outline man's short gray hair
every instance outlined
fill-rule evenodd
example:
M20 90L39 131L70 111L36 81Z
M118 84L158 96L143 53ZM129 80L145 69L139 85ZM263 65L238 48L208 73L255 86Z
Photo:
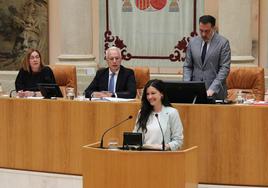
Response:
M118 47L112 46L113 47L109 47L106 51L106 52L105 56L107 60L109 56L109 52L112 50L116 50L118 52L120 59L122 59L121 52L121 51Z

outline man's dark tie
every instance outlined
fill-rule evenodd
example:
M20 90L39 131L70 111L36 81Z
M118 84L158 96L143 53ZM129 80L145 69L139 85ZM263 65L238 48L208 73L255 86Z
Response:
M207 48L207 42L205 42L203 46L202 51L201 58L203 64L205 59Z
M114 90L114 79L115 73L112 73L111 76L108 87L108 91L112 92L113 94Z

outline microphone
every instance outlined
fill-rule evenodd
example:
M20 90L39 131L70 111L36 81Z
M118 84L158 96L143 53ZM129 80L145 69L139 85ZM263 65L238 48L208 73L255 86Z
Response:
M14 91L15 93L16 89L12 89L9 94L9 98L11 98L13 93Z
M106 133L112 129L120 125L128 120L133 118L133 117L131 114L129 117L120 122L106 130L103 134L101 138L100 148L103 148L103 139Z
M158 122L158 124L160 128L162 135L162 140L163 138L162 143L162 150L165 151L165 147L164 134L159 120L158 115L159 114L155 114L155 116Z

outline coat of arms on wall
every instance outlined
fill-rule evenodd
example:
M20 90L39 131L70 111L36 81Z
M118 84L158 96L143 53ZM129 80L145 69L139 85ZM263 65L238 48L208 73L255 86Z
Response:
M44 63L48 63L48 0L0 0L0 18L1 16L0 25L0 70L15 70L19 69L21 61L28 49L33 48L37 49L41 51L43 57Z
M163 9L168 4L167 0L135 0L135 6L139 9L143 11L157 11ZM179 10L179 0L172 0L169 4L169 12L178 12ZM123 0L124 2L122 7L122 11L125 12L132 12L132 4L130 0Z

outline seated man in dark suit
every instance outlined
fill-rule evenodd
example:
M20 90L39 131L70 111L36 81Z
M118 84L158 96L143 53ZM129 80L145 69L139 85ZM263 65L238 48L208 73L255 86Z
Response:
M128 69L121 65L122 58L120 49L116 47L110 47L106 52L106 60L109 68L103 68L98 70L94 79L85 91L86 98L97 97L95 98L108 97L131 98L136 98L136 83L133 69Z

